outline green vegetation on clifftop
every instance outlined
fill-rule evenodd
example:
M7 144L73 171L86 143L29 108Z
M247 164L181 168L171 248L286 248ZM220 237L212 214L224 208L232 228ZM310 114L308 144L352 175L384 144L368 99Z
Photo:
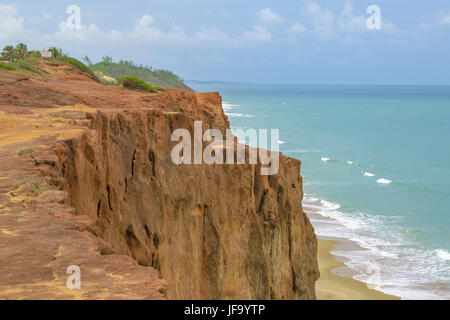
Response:
M12 71L16 70L13 66L5 65L4 65L0 63L0 70L14 70Z
M97 77L94 73L94 72L81 62L76 59L66 56L60 56L55 59L58 61L62 61L70 64L74 66L79 69L79 70L88 74L92 78L97 81L99 81Z
M123 87L131 89L149 92L153 93L162 88L158 87L155 87L151 86L147 83L139 78L130 76L125 76L127 77L120 78L119 81L123 86Z
M119 79L127 76L141 79L150 85L156 87L158 86L163 87L170 88L189 89L184 83L182 79L170 71L161 69L153 69L152 67L137 65L131 61L121 61L117 63L112 62L111 58L107 57L104 61L89 66L92 70L101 72L108 76Z
M31 57L27 57L25 58L16 60L8 65L6 65L8 71L9 70L14 70L25 73L35 75L40 75L44 72L43 71L38 65L39 58Z
M131 61L125 61L121 60L118 64L113 62L112 57L108 56L103 57L102 62L93 64L87 55L83 59L87 65L74 58L70 57L59 48L53 47L46 50L52 54L46 55L44 60L40 51L29 51L27 45L19 42L16 46L6 45L0 53L0 70L12 70L34 75L43 75L48 74L44 64L57 64L66 63L75 67L93 79L108 85L118 85L119 81L124 87L151 92L155 92L164 88L174 88L186 90L193 90L184 84L183 80L171 71L160 69L154 69L153 67L138 65Z

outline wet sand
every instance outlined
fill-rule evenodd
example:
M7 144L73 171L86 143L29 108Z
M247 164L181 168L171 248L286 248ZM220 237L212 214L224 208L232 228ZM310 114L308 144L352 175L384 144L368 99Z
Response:
M347 245L333 240L319 239L318 250L318 257L320 273L321 274L319 279L316 283L316 291L317 299L322 300L396 300L400 298L390 295L388 295L376 290L368 288L367 284L352 278L354 274L352 270L346 266L343 262L337 260L330 252L334 247Z

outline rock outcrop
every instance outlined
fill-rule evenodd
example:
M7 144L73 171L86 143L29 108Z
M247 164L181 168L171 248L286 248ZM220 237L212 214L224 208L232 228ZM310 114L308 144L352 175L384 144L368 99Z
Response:
M201 119L204 128L228 129L230 124L222 109L220 94L168 90L155 94L146 94L95 83L86 79L62 80L57 72L44 79L20 75L14 72L0 72L0 110L5 118L21 117L45 130L10 144L0 134L0 151L11 158L14 150L33 147L35 151L20 158L21 166L28 169L45 187L45 192L36 193L12 187L12 181L20 181L2 164L2 179L11 182L2 189L7 196L1 199L0 210L7 211L10 218L0 215L0 228L7 224L6 232L17 234L15 238L0 234L0 256L2 269L6 269L10 260L18 267L0 271L0 298L33 297L32 291L38 286L42 298L54 298L49 282L65 287L64 266L79 264L88 276L82 298L97 298L242 299L315 299L314 285L318 277L316 235L300 204L303 194L300 161L280 155L280 171L274 176L260 176L260 164L230 165L174 165L169 156L174 143L170 138L174 129L183 128L193 131L193 122ZM12 281L27 270L19 264L28 260L34 271L25 278L29 285ZM52 242L52 250L31 252L32 244ZM46 127L53 119L55 113L59 114L58 131ZM104 274L97 280L93 274ZM13 251L11 240L18 246ZM8 286L2 289L5 278ZM37 236L42 228L44 236ZM17 177L25 172L19 169Z

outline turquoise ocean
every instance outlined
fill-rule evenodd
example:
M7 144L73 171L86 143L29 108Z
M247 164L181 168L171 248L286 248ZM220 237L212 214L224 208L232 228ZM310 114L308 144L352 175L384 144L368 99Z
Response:
M195 90L201 92L219 91L223 98L223 107L230 120L232 128L280 129L280 152L302 161L301 172L304 178L304 207L313 209L324 219L316 230L318 236L344 238L357 242L364 250L331 252L346 259L347 266L355 271L355 278L372 283L378 290L407 299L450 299L450 86L323 86L301 85L265 85L213 82L186 82ZM368 269L373 270L374 264L379 271L378 277L367 277Z

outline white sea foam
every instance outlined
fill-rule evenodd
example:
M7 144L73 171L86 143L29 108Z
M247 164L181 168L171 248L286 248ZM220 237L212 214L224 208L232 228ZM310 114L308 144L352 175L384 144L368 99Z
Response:
M393 181L383 178L380 179L379 180L378 178L377 183L382 184L389 184Z
M227 102L222 102L222 107L230 108L233 107L238 107L241 105L235 104L231 104Z
M309 195L305 195L304 201L305 200L311 202L316 202L320 200L318 198L310 197Z
M226 102L222 102L222 109L223 109L225 113L230 110L236 107L237 107L241 106L237 104L231 104Z
M372 173L368 172L364 172L364 174L363 175L367 177L371 177L376 176Z
M344 238L355 242L365 250L332 250L333 254L348 259L344 264L358 273L354 278L361 281L373 283L376 289L386 293L396 295L406 299L450 299L450 289L448 273L450 253L444 249L428 250L420 246L415 242L407 237L402 230L396 227L404 217L395 216L372 215L361 213L346 213L338 210L338 205L325 200L318 199L308 194L304 199L304 208L307 213L309 208L315 209L311 211L322 216L327 219L323 220L314 217L310 219L319 237ZM368 268L373 265L378 266L381 272L380 278L374 283ZM421 284L416 284L418 277L428 282Z
M347 161L346 160L347 164L352 165L355 163L351 161Z
M232 117L245 117L249 118L253 116L245 114L239 113L225 113L227 116Z
M443 260L448 261L450 260L450 253L448 251L441 249L438 249L434 250L434 252L439 258Z
M332 159L324 157L320 159L322 160L320 161L327 162L331 160Z
M331 210L336 210L340 208L341 206L338 204L331 202L323 200L320 200L320 204L325 208Z

